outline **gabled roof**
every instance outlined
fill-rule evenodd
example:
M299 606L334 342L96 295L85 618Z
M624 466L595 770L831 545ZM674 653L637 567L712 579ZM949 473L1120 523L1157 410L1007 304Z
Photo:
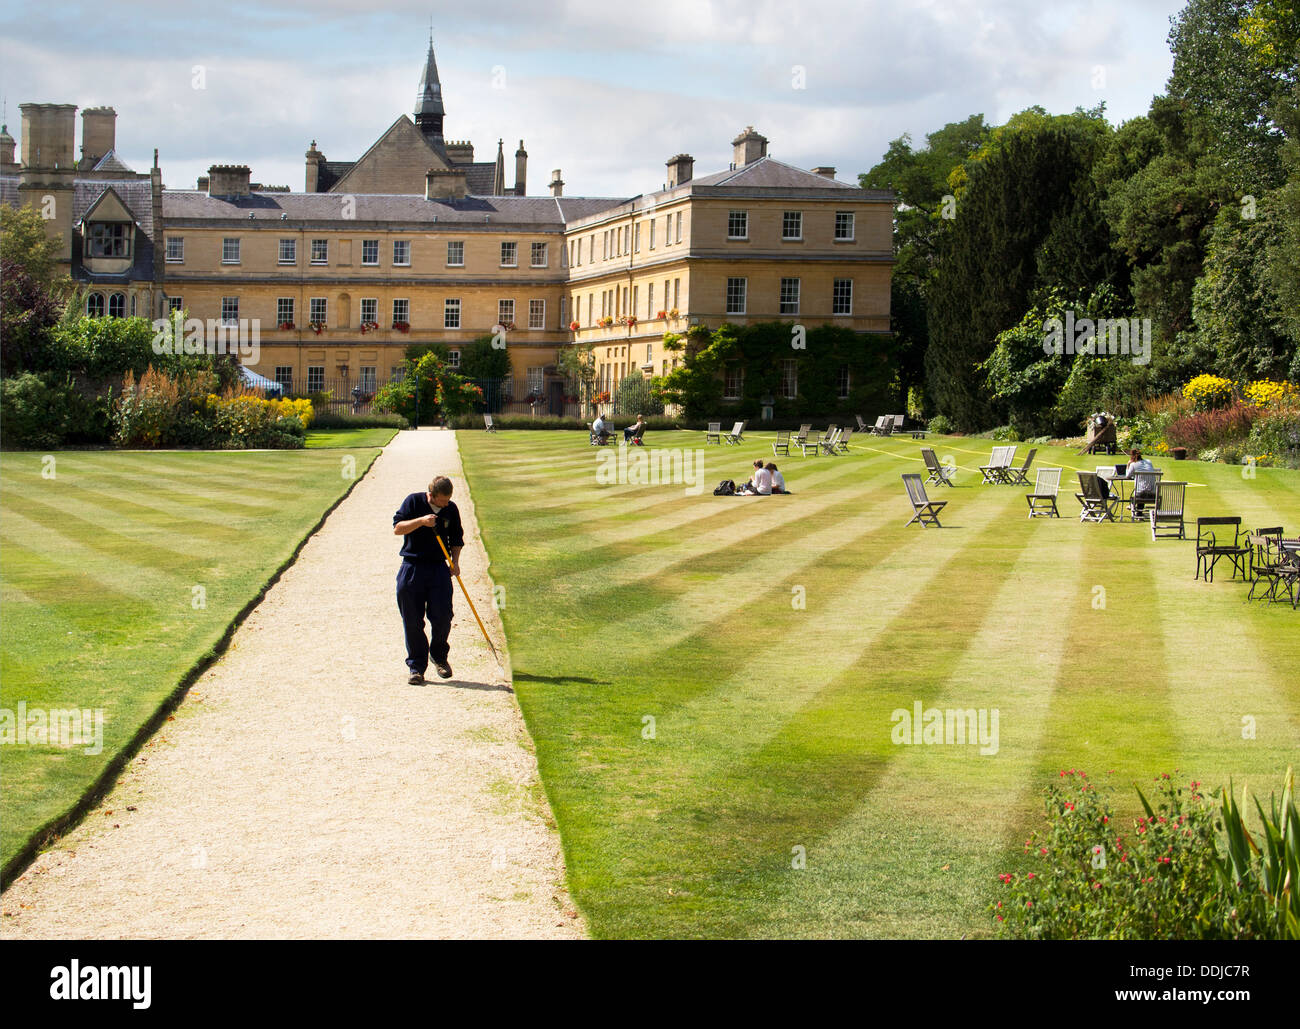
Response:
M82 222L90 211L99 203L104 195L110 191L114 194L134 219L137 225L145 235L152 239L154 232L152 184L148 179L125 180L119 179L75 179L74 184L73 207L73 224Z
M121 221L119 211L112 208L116 207L134 222L138 222L133 211L113 186L109 185L102 189L80 216L76 218L74 224L80 225L92 219L102 208L108 208L104 213L112 217L103 220ZM74 215L75 213L75 186L74 188Z
M332 191L346 192L345 185L349 177L361 166L367 163L376 150L391 137L400 135L415 141L427 151L430 162L429 167L440 168L451 168L451 163L444 152L435 147L423 133L419 131L410 117L404 114L398 117L390 126L331 188Z

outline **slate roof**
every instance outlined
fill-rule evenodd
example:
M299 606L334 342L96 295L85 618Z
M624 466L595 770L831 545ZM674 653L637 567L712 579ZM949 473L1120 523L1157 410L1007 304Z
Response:
M357 162L335 161L326 160L319 167L317 188L319 192L326 192L354 167Z
M620 198L577 198L468 196L460 199L428 200L419 195L356 194L354 221L373 223L488 225L512 225L563 228L564 222L624 203ZM212 197L199 191L166 190L163 194L163 217L168 224L202 221L258 222L301 221L326 223L343 220L339 194L310 193L254 193L238 198Z
M111 172L134 173L132 169L116 155L115 150L110 150L93 166L92 172Z

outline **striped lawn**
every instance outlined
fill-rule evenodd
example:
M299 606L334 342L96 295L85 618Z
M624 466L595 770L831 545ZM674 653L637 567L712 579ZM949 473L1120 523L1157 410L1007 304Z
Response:
M45 456L32 453L5 453L0 461L0 607L3 611L3 637L0 643L0 705L7 709L104 709L103 752L93 756L85 747L28 744L4 747L0 842L6 864L40 827L69 810L196 663L212 651L238 612L261 591L327 509L363 474L379 450L361 448L352 452L64 452L54 454L53 477L44 477Z
M1300 614L1280 605L1245 604L1241 582L1195 583L1192 543L1152 540L1144 525L1079 525L1073 473L1105 461L1041 447L1037 463L1063 466L1062 520L1026 519L1025 488L978 485L991 443L936 437L927 443L958 463L957 487L929 492L947 501L942 531L911 525L900 474L922 470L918 443L906 438L860 441L846 457L776 457L795 496L715 499L717 480L747 478L754 457L771 457L770 436L751 435L742 447L704 447L700 433L655 433L650 445L703 450L705 492L691 497L682 485L600 485L596 452L578 432L460 432L461 449L503 608L517 691L563 840L573 893L597 936L957 936L986 933L996 874L1013 866L1037 817L1040 788L1063 767L1114 776L1124 805L1137 809L1131 784L1177 768L1185 778L1275 788L1300 747ZM1166 462L1166 478L1188 478L1188 515L1241 514L1250 527L1281 524L1300 533L1300 473L1262 468L1249 480L1233 467ZM925 707L998 710L998 753L982 757L977 746L893 744L891 713ZM1242 739L1245 718L1254 719L1255 739Z

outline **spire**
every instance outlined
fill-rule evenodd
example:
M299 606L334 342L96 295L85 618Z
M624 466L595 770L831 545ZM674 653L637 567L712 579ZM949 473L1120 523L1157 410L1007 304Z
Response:
M425 136L438 147L443 145L443 119L445 113L430 28L430 37L425 67L419 84L415 112L415 122Z
M505 192L503 140L499 139L498 144L498 151L495 167L492 196L502 196Z

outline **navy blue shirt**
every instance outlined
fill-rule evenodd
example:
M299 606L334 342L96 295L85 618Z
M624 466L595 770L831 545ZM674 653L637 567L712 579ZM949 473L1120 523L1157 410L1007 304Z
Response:
M409 494L394 515L393 524L437 513L436 527L422 526L404 536L401 555L404 560L422 564L437 562L445 565L446 559L435 537L441 537L448 551L464 545L462 524L457 506L450 500L445 507L437 508L431 506L424 492Z

